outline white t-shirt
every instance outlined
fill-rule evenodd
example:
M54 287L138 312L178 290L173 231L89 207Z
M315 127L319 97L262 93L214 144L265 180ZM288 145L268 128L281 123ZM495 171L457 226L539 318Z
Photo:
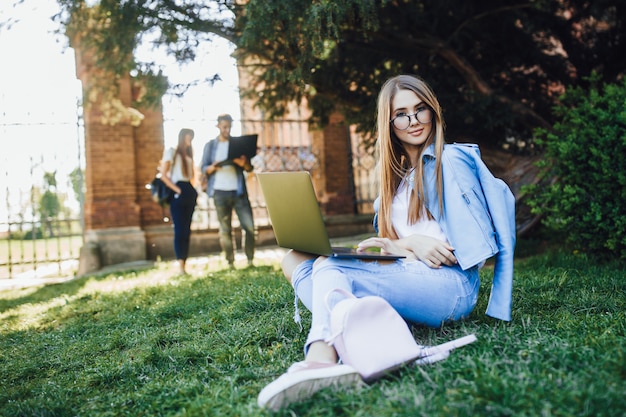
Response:
M228 164L230 165L225 165L215 171L214 189L224 191L233 191L237 190L237 173L234 164ZM220 141L218 140L215 152L215 161L218 162L226 160L228 156L229 142L225 141Z
M408 215L409 201L412 187L408 186L414 175L410 173L410 180L403 180L398 188L393 200L391 210L392 224L399 238L403 238L415 234L419 234L429 236L442 241L447 242L447 238L438 223L434 220L429 219L424 212L420 220L414 224L408 224Z
M192 179L184 175L182 168L182 161L181 156L176 154L175 148L169 148L164 151L163 161L170 161L170 179L175 183L179 181L189 181ZM193 173L193 163L191 159L187 157L188 171L190 174ZM174 156L176 158L174 161Z

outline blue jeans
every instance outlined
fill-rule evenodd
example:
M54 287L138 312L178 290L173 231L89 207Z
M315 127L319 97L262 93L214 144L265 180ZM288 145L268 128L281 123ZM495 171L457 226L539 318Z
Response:
M313 266L314 260L305 261L298 266L292 275L292 282L297 296L312 313L312 322L305 348L315 341L323 340L330 336L330 316L329 309L342 299L342 295L334 292L326 306L326 295L335 288L341 288L359 297L374 295L382 297L390 303L406 321L431 327L439 327L445 322L462 319L471 313L476 304L480 282L477 266L464 271L459 266L445 267L433 270L420 261L405 262L401 260L386 264L356 260L345 260L329 258Z
M252 261L254 257L255 245L255 230L252 209L247 195L245 194L238 196L236 191L228 191L214 190L213 199L219 223L219 235L221 247L229 264L234 263L234 249L232 231L232 215L233 209L236 213L245 236L244 243L244 251L248 261Z
M189 253L192 219L196 204L198 194L194 187L188 182L176 182L181 189L181 193L177 198L173 198L170 202L170 213L172 217L172 221L174 226L174 248L176 259L186 260Z

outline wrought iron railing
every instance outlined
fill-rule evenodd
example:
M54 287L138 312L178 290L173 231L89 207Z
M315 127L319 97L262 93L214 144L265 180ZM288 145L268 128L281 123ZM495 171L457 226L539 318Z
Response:
M67 211L42 222L35 210L34 196L41 192L40 169L36 172L31 168L30 184L26 179L26 189L17 203L7 184L12 183L14 173L5 169L4 176L7 180L4 202L0 202L0 279L30 276L63 275L77 270L83 233L79 210L74 208L75 214L67 215ZM306 121L286 120L272 122L244 120L241 127L244 132L259 133L259 152L252 161L256 171L291 171L304 170L315 172L319 167L319 154L313 145L312 135ZM358 213L367 214L373 212L372 204L376 196L375 157L357 133L351 132L355 202ZM218 223L214 208L205 193L200 193L192 227L195 231L217 229ZM262 195L254 176L250 175L248 179L249 194L255 217L257 227L269 226L269 222ZM76 200L76 196L59 193L58 201ZM67 184L68 178L55 178L58 183ZM79 166L80 156L75 163ZM235 227L237 221L234 215Z

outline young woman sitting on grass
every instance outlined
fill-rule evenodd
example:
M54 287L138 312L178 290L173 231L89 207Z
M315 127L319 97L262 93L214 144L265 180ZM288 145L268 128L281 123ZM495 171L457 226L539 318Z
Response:
M404 259L393 261L340 260L291 251L282 260L283 272L294 288L296 295L312 313L312 323L304 349L306 359L291 366L286 373L265 387L259 394L258 402L261 407L277 410L309 397L322 388L333 386L349 386L362 382L359 374L350 366L340 363L336 350L325 341L330 335L329 324L330 314L325 303L325 297L332 289L343 288L358 297L375 295L386 299L406 321L438 328L444 323L465 318L471 313L476 303L480 284L478 269L486 259L496 255L494 277L487 314L502 320L510 320L515 236L514 197L506 184L492 175L482 161L476 145L444 145L444 122L441 108L435 95L424 81L414 76L402 75L390 79L383 85L378 100L378 144L380 152L380 195L376 203L378 236L360 242L359 249L378 248L387 253L405 255Z

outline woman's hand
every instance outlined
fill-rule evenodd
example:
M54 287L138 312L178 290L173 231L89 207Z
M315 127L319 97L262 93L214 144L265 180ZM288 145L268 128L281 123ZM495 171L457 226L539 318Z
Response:
M446 242L424 235L415 234L400 240L402 245L415 254L416 258L423 262L428 266L432 268L439 268L443 265L452 266L458 263L454 253L454 249Z
M364 251L370 248L380 248L382 253L405 256L408 259L417 259L414 253L398 244L399 240L392 240L387 238L375 237L365 239L365 240L359 243L357 247L357 251Z
M376 237L369 238L359 243L358 250L364 251L369 248L375 247L379 248L386 253L397 255L404 255L408 259L414 259L422 261L428 266L432 268L439 268L443 265L451 266L457 263L456 258L453 253L454 249L447 243L428 236L415 234L403 239L394 240L386 238Z

